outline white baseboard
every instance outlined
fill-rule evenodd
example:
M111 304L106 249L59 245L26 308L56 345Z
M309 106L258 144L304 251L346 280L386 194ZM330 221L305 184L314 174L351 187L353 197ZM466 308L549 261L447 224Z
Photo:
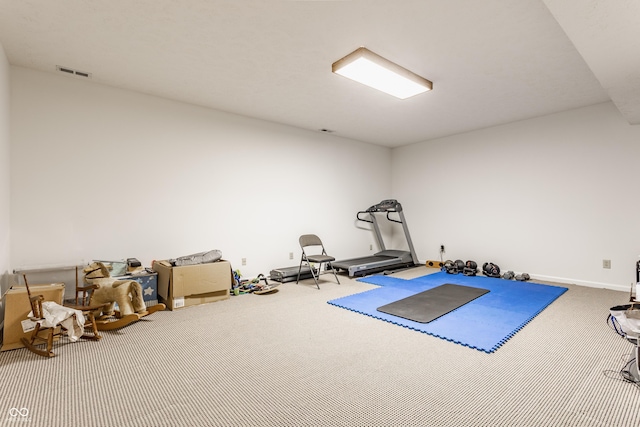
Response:
M572 284L589 287L606 289L625 292L630 292L631 283L628 285L623 285L607 283L579 280L559 277L540 275L531 275L532 279L536 279L541 281L554 282L565 284Z
M629 293L632 284L624 285L589 281L567 278L533 274L529 274L532 279L547 282L553 282L563 284L572 284L580 286L613 290ZM479 275L482 275L481 267L479 266ZM422 265L425 265L426 261L420 261Z

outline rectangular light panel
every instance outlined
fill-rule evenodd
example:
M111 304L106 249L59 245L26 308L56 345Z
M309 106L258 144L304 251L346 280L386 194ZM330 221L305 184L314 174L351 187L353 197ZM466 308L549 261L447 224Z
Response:
M433 89L432 82L370 51L364 47L360 47L355 51L332 64L333 72L401 99L405 99Z

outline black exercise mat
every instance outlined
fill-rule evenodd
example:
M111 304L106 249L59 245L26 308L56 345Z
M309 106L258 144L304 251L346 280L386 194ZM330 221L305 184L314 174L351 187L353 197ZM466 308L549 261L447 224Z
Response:
M378 311L421 323L428 323L489 292L490 290L447 283L377 308Z

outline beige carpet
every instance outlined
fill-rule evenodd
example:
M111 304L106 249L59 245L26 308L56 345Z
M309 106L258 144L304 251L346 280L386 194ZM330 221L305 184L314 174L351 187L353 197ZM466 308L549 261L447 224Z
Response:
M236 296L226 301L169 312L156 313L117 332L105 332L101 342L61 343L54 348L56 358L44 359L22 349L0 353L0 425L65 426L636 426L640 425L640 388L620 379L619 372L633 346L613 332L605 322L610 307L627 301L627 293L569 285L566 292L492 355L326 304L328 300L375 288L340 275L341 285L334 283L332 275L323 275L319 291L310 279L301 284L283 283L276 294ZM397 275L408 279L435 271L420 267ZM27 408L27 416L14 410Z

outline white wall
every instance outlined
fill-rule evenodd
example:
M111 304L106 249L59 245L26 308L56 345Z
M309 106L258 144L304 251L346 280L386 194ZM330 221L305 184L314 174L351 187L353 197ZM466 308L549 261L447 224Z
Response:
M293 128L113 88L75 78L12 67L11 261L14 269L72 264L97 259L136 257L147 266L154 259L166 259L211 249L220 249L225 257L248 278L275 268L298 264L300 253L298 235L310 232L321 235L329 251L339 258L367 255L373 234L354 227L355 213L391 195L390 150L330 135ZM241 258L247 258L247 266L241 266Z
M410 214L412 235L421 259L439 259L439 244L445 244L445 259L475 260L479 265L490 260L505 270L524 272L543 279L625 290L635 281L635 264L640 254L640 198L639 194L640 126L630 126L610 102L561 113L394 149L392 153L392 191ZM603 259L611 259L611 270L601 268Z
M11 71L11 229L10 255L0 253L0 268L24 268L69 264L97 259L138 258L147 266L151 261L216 248L249 278L273 268L298 264L297 236L306 232L318 232L338 259L366 255L375 237L355 225L355 213L389 196L401 200L419 259L438 259L439 244L446 245L445 258L497 262L504 270L525 271L538 278L625 290L635 278L634 267L639 253L640 229L634 214L639 210L636 163L640 156L640 127L629 126L611 103L607 103L390 150L329 135L292 128L118 89L68 77L13 67ZM5 164L0 175L0 191L7 193L8 113L0 113L1 146ZM7 203L1 204L0 219L5 246L9 245ZM327 183L307 189L304 184L321 176ZM395 232L392 247L404 247L401 233ZM7 82L9 69L5 58L0 80ZM611 270L602 269L603 258L612 260ZM0 99L9 102L8 89L0 90ZM247 266L241 266L240 258L247 258Z
M0 295L3 295L9 285L8 277L10 266L10 148L10 67L2 45L0 43ZM2 324L4 319L4 311L2 299L0 297L0 324Z

